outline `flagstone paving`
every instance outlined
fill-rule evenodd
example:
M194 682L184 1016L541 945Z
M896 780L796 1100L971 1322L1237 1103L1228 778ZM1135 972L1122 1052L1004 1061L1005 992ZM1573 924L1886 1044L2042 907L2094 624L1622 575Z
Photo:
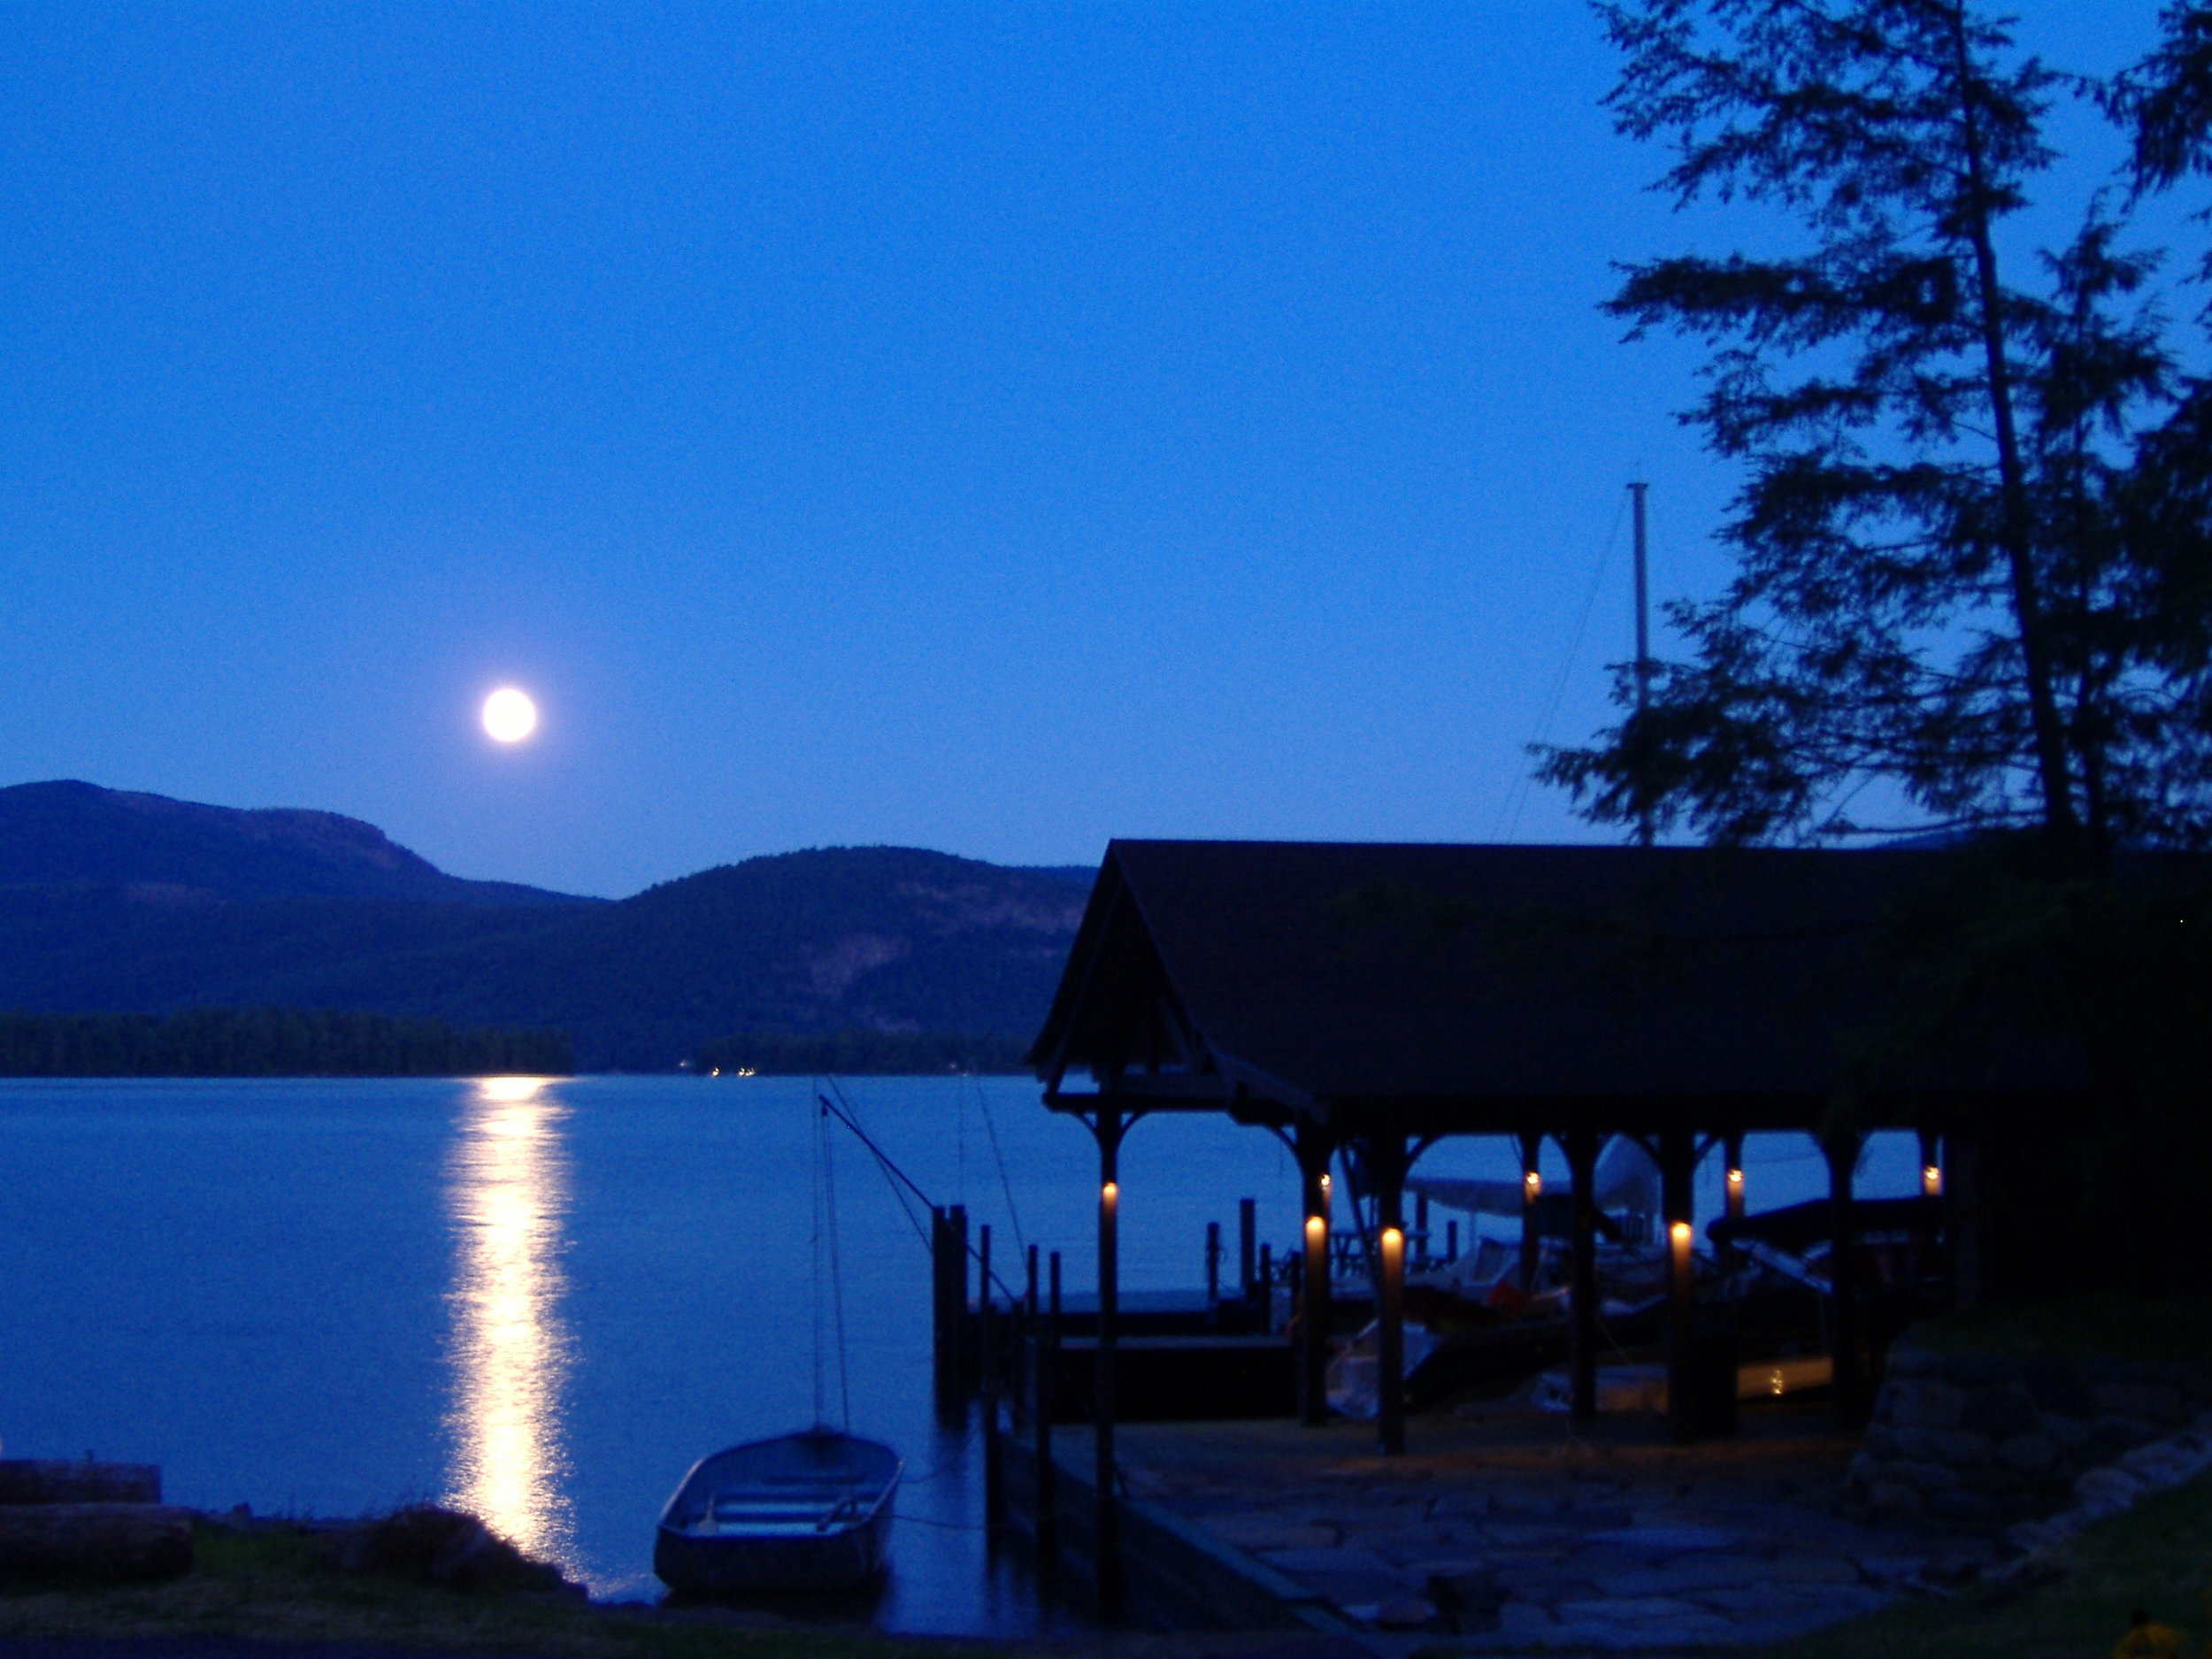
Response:
M1780 1406L1747 1410L1736 1440L1685 1448L1669 1445L1656 1419L1622 1417L1574 1433L1563 1418L1504 1403L1455 1418L1416 1418L1404 1458L1373 1455L1371 1425L1339 1423L1315 1431L1279 1423L1125 1425L1118 1446L1130 1494L1163 1508L1331 1602L1382 1647L1621 1649L1748 1645L1780 1640L1873 1610L1913 1580L1942 1581L1967 1575L1996 1554L1991 1540L1968 1534L1859 1526L1835 1513L1855 1440L1835 1432L1818 1408Z

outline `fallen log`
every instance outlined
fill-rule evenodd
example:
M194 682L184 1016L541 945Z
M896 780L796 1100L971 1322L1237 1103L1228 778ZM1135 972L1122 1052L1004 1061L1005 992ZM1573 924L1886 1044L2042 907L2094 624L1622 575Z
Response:
M90 1579L106 1581L140 1581L178 1577L190 1571L193 1562L192 1511L180 1507L122 1502L0 1505L0 1576L14 1580Z
M0 1506L72 1503L160 1503L161 1475L158 1465L81 1461L28 1459L0 1459Z

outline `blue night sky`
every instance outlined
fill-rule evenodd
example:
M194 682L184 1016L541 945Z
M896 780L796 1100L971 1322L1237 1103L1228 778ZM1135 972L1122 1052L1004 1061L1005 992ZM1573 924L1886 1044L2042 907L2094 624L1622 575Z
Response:
M1447 6L388 7L7 8L0 51L0 783L66 777L238 806L311 805L367 818L453 872L611 895L743 856L811 845L895 841L1016 863L1090 862L1111 835L1586 839L1557 797L1524 788L1529 741L1581 737L1605 717L1602 665L1630 649L1624 480L1652 478L1656 593L1709 592L1724 568L1707 541L1731 481L1674 423L1697 354L1671 342L1628 346L1597 310L1615 260L1746 240L1759 227L1644 193L1663 158L1615 137L1599 104L1615 65L1592 17L1564 0ZM2068 67L2112 69L2150 44L2156 4L2042 4L2024 6L2023 39ZM501 750L477 728L477 705L503 682L539 700L538 737ZM2085 181L2110 146L2078 117L2061 126Z

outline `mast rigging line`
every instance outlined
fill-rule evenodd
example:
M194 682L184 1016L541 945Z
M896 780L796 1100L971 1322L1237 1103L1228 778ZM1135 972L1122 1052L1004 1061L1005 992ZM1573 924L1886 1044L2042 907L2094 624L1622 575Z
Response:
M928 1196L859 1125L850 1115L826 1094L817 1093L817 1099L824 1113L836 1118L856 1135L874 1158L905 1209L905 1199L901 1186L933 1213L937 1208ZM1015 1292L995 1268L989 1269L989 1279L1010 1302L1017 1300ZM978 1248L972 1241L965 1246L966 1254L980 1264L983 1259ZM930 1241L909 1210L908 1217L926 1246ZM829 1087L835 1091L833 1081Z

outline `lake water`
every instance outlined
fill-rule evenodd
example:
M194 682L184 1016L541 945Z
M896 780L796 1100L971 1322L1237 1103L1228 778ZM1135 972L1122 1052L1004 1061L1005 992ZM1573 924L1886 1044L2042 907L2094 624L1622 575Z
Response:
M0 1440L10 1456L98 1456L160 1463L174 1502L339 1517L429 1498L463 1506L611 1597L649 1597L654 1519L691 1461L726 1444L803 1426L815 1417L815 1314L833 1302L812 1289L816 1118L804 1079L582 1078L574 1079L0 1082ZM931 1411L927 1253L886 1179L841 1129L831 1159L853 1429L897 1445L909 1461L880 1623L897 1631L1025 1634L1048 1626L1015 1558L985 1550L979 1455ZM1005 1278L1022 1241L1064 1251L1071 1288L1090 1286L1096 1156L1081 1125L1045 1111L1028 1079L865 1079L841 1086L861 1123L936 1202L961 1202L993 1229ZM1297 1238L1295 1167L1273 1137L1218 1119L1157 1118L1138 1126L1122 1151L1123 1284L1134 1290L1200 1285L1205 1222L1217 1219L1233 1252L1238 1198L1258 1200L1262 1237L1285 1249ZM1824 1192L1821 1161L1801 1137L1755 1137L1746 1152L1755 1209ZM1432 1151L1421 1172L1511 1178L1513 1156L1501 1143L1465 1142ZM1915 1190L1910 1138L1877 1137L1862 1172L1870 1196ZM835 1321L825 1318L832 1414L835 1417ZM1707 1164L1700 1211L1717 1210L1717 1171Z

